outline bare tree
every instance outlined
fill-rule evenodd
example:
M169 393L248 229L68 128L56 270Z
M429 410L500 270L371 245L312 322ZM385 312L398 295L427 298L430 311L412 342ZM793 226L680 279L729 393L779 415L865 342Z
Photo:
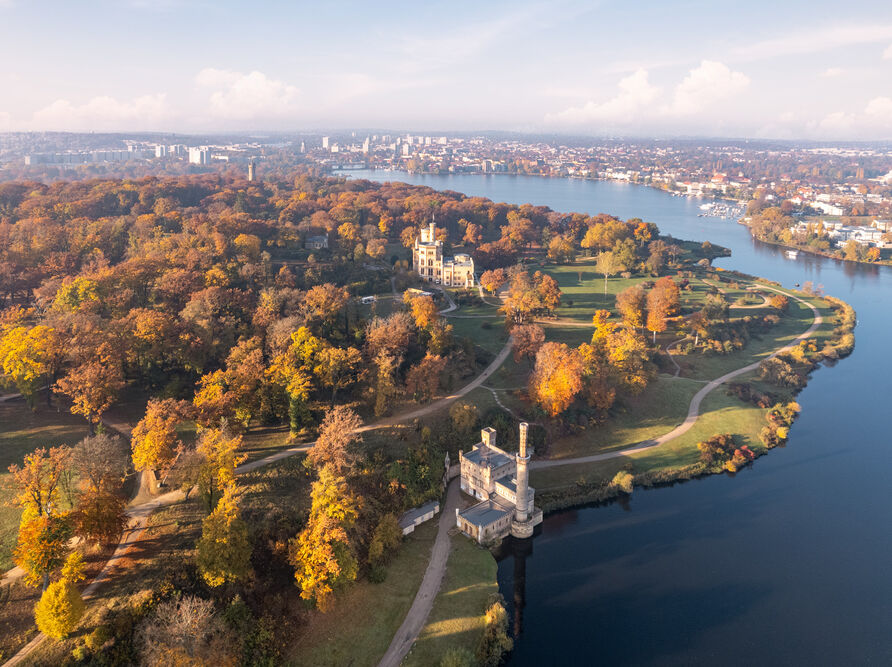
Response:
M234 665L236 661L233 640L221 619L216 615L213 602L192 596L187 596L159 604L154 615L143 622L137 637L141 648L142 664L151 665Z
M73 466L81 478L95 491L110 491L117 488L126 474L129 464L129 456L123 442L119 437L102 433L82 439L72 450L72 460Z

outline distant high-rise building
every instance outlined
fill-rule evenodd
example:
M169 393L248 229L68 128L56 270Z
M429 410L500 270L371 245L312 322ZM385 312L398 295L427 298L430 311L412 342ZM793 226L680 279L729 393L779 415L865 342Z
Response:
M248 173L247 178L249 182L253 182L256 177L256 164L253 159L249 162L248 169Z
M302 154L306 152L305 142L301 141L299 151Z
M205 165L210 163L210 150L206 147L189 147L189 162L193 164Z
M362 152L366 154L370 153L370 141L369 137L366 137L362 145Z
M329 150L330 141L328 136L323 136L322 139L322 148L327 150L328 148Z
M165 145L155 145L155 158L161 158L166 157L168 152L168 147Z

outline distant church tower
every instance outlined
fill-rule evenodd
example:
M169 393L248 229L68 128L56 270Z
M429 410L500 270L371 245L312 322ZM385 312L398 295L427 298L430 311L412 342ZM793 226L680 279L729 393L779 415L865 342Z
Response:
M247 180L251 182L255 181L256 175L256 162L252 159L249 163L248 167L248 171Z
M519 426L519 449L515 456L516 462L516 491L515 516L512 522L510 532L515 538L527 538L532 536L534 528L530 515L529 490L529 477L528 466L531 456L527 451L528 423L522 422Z

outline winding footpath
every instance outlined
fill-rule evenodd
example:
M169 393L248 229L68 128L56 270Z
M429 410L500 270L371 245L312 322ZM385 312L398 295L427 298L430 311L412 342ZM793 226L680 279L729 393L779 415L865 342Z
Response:
M379 667L397 667L410 651L426 622L442 583L451 547L450 529L455 526L455 511L459 506L460 501L459 484L453 479L448 488L446 499L438 522L438 532L431 553L431 557L416 595L406 617L394 637L389 647L379 663Z
M450 549L449 532L454 525L454 514L460 500L458 486L453 480L448 489L429 563L410 609L378 667L397 667L410 651L427 620L444 577ZM531 462L532 469L602 461L649 450L678 438L693 427L700 415L700 407L705 397L718 387L734 378L757 369L763 359L725 374L707 383L692 399L685 420L668 433L612 452L580 457ZM109 579L116 565L139 539L146 527L151 513L184 498L182 491L173 491L144 502L145 478L128 510L129 524L117 548L102 570L83 592L84 599L89 600L102 583ZM502 365L510 352L513 340L509 338L502 350L482 373L454 394L444 397L426 406L358 428L357 433L390 426L429 415L479 387ZM766 359L770 359L794 347L812 335L824 321L816 307L799 297L768 286L756 285L761 288L784 294L809 307L815 316L810 327L787 345L771 353ZM235 471L240 475L311 449L313 442L286 449L261 459L241 465ZM4 665L11 666L21 664L45 637L39 634ZM450 305L440 313L446 314L458 309L450 295L444 290ZM130 430L115 426L124 436Z
M694 395L689 406L688 414L682 423L669 432L659 437L643 441L615 451L580 457L539 461L535 461L530 464L531 469L540 469L573 464L596 462L625 456L649 450L671 441L683 435L693 427L700 415L700 407L706 396L718 387L736 377L758 369L763 359L727 373L709 382ZM789 344L775 351L765 358L770 359L795 347L800 342L810 337L823 324L823 318L815 307L799 297L768 286L758 285L758 287L784 294L809 307L813 312L814 320L807 330L798 336Z
M446 547L448 553L449 530L454 526L453 518L458 500L455 482L450 486L445 507L440 519L438 532L431 559L415 599L403 623L396 634L378 667L397 667L410 651L425 624L444 576L448 558L444 557L441 550ZM537 469L574 464L595 462L625 456L657 447L683 435L693 427L700 415L699 411L703 400L709 393L729 380L758 368L762 360L725 374L709 382L693 397L685 420L677 427L662 436L635 444L623 449L601 454L572 458L531 462L531 468ZM770 359L794 347L801 341L811 336L823 322L823 317L811 304L792 294L787 295L812 309L814 320L808 329L787 345L775 351L766 358ZM781 291L771 287L758 285L763 288L785 294Z
M178 489L150 499L147 476L142 474L139 487L127 510L128 522L121 539L114 552L98 575L82 592L85 601L90 600L101 585L109 579L119 563L125 557L132 546L137 543L148 525L150 515L157 510L182 500L185 495ZM390 426L426 416L439 410L482 385L504 362L510 353L513 340L509 337L501 351L483 372L455 393L414 410L407 412L360 427L355 432L360 433ZM309 450L315 444L311 442L280 451L258 460L242 464L236 468L236 474L241 475L258 469L270 464ZM17 653L2 665L9 667L21 664L46 637L39 633ZM449 508L449 496L441 516L441 527L436 541L447 544L445 548L448 556L448 534L444 538L443 518L451 512L452 517L459 498L454 491L453 507ZM130 436L130 427L124 424L108 423L111 427L120 432L127 440ZM445 557L441 567L428 568L439 572L436 588L430 600L431 606L445 568ZM450 312L458 307L446 293L450 306L442 312ZM429 605L422 620L422 626L430 609Z

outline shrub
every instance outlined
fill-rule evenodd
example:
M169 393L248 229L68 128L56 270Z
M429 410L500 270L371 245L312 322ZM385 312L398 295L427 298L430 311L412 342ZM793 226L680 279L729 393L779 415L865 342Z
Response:
M787 312L789 305L789 299L785 295L779 294L775 294L768 299L768 305L773 308L781 312Z
M476 655L478 664L484 667L496 667L501 664L504 654L513 649L513 641L508 635L508 619L501 595L491 596L485 615L485 628L477 646Z
M85 638L85 644L87 648L94 653L100 650L103 646L112 636L110 629L107 625L103 624L98 626L90 633Z
M781 355L762 361L759 367L759 378L777 386L786 387L793 389L801 389L805 384L805 378L796 371L786 358Z
M712 466L718 464L723 464L727 461L732 458L734 453L737 448L734 439L734 435L727 434L717 434L705 441L700 442L697 446L700 453L700 459L704 464Z
M627 494L632 494L634 487L634 476L630 473L626 471L618 471L611 481L611 486Z
M229 630L215 611L212 601L186 596L178 600L170 600L159 604L153 615L142 623L139 633L139 643L141 647L142 664L154 665L159 664L231 664L235 657L234 642Z

